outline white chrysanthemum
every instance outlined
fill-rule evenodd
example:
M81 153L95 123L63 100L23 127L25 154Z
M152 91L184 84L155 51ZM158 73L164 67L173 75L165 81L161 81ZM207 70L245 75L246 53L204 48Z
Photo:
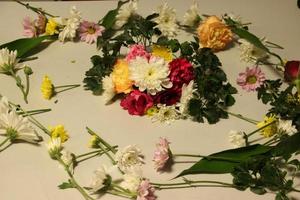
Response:
M105 166L101 166L100 168L95 171L94 170L94 175L91 182L89 186L89 190L93 193L97 192L98 191L104 187L107 186L105 185L110 183L106 183L110 176L109 175Z
M0 101L0 114L7 113L8 113L10 109L9 105L8 100L5 96L3 96Z
M178 31L178 27L176 19L176 10L173 8L169 7L167 3L165 3L159 7L158 10L159 15L156 19L155 17L155 21L158 25L157 26L160 30L162 33L162 35L169 37L174 37Z
M247 62L251 62L254 63L258 61L259 60L263 60L267 58L268 56L266 52L267 51L261 50L263 49L257 48L257 47L246 40L244 39L240 39L238 40L240 44L239 48L241 52L240 57L241 61Z
M10 75L12 70L13 73L20 69L23 65L19 63L18 64L19 59L17 59L17 51L10 51L9 49L6 48L0 49L0 73L2 73Z
M199 9L198 4L194 1L190 8L187 11L184 15L183 20L183 25L191 27L197 26L200 18L198 12L199 14Z
M137 58L131 61L129 65L129 68L131 76L130 79L134 81L134 84L138 87L140 91L145 91L145 90L152 95L154 95L158 92L163 90L165 88L171 88L172 84L168 77L168 76L170 72L168 65L163 58L155 57L151 57L149 61L145 58L141 57L137 57Z
M48 152L51 157L51 158L55 159L57 158L55 157L59 155L63 148L60 137L56 137L58 138L51 138L49 142L48 142L46 146L47 146Z
M292 135L295 133L297 133L297 131L296 127L292 124L292 120L285 120L279 119L278 123L278 127L277 127L280 132L285 134Z
M229 141L234 147L235 148L243 147L246 146L246 141L244 137L245 137L243 132L232 130L229 133Z
M135 14L137 10L137 0L131 0L123 5L122 5L118 11L118 14L116 16L116 21L114 27L115 29L119 29L120 28L125 24L126 24L131 15Z
M123 176L123 180L120 185L122 187L132 192L136 192L137 191L140 184L142 180L142 172L141 168L137 167L135 168L133 168L132 171L129 172L124 174Z
M24 141L32 143L36 143L40 141L41 141L41 139L33 128L32 128L28 118L22 116L17 114L15 110L12 110L12 111L0 114L0 134L9 137L11 141L18 140Z
M163 122L169 124L174 121L178 119L179 119L179 114L178 110L177 110L175 105L167 106L162 104L158 104L157 106L159 110L152 116L152 120L155 121Z
M73 6L70 11L70 12L71 17L63 20L63 25L65 25L65 26L61 32L59 34L59 39L61 42L65 42L67 40L71 40L75 38L76 36L76 31L79 27L81 18L81 13L77 10L75 6Z
M193 93L195 90L194 88L193 90L194 81L192 81L194 80L190 81L188 85L184 84L183 84L182 88L182 92L179 105L179 110L181 114L185 116L186 114L187 116L188 108L188 104L189 100L193 97Z
M102 95L104 99L104 101L106 104L109 103L110 100L116 95L115 86L112 79L112 75L108 76L105 76L102 80L103 87L104 91Z
M119 168L124 172L130 171L133 168L137 166L140 166L143 162L143 157L142 153L140 149L133 145L128 145L130 146L127 146L123 149L118 151L115 155L115 159Z

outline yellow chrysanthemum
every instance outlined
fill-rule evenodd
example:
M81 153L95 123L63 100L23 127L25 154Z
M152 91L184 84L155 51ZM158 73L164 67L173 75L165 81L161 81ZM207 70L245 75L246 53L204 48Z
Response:
M95 148L99 147L98 142L99 144L99 137L96 135L92 135L89 141L88 146L90 148Z
M51 98L54 94L54 87L52 83L52 82L47 75L45 75L42 82L41 87L41 91L44 99L50 100Z
M52 35L57 34L60 32L56 29L58 28L58 23L52 18L50 18L47 23L46 26L46 27L45 31L46 35Z
M166 62L170 62L173 58L173 56L170 48L169 48L162 46L157 45L153 45L152 48L152 55L163 58Z
M276 123L277 119L275 115L271 115L269 116L265 116L263 121L262 121L258 123L257 122L257 127L260 128L265 127L263 126L267 126L261 130L261 134L265 137L267 138L273 136L275 133L276 135L277 129L277 125Z
M132 89L133 81L129 79L129 71L128 64L125 60L119 59L118 59L114 67L112 74L112 80L115 86L115 89L117 93L125 93L125 94L129 93Z
M63 125L58 125L54 127L50 127L51 138L60 138L62 143L68 140L69 136Z

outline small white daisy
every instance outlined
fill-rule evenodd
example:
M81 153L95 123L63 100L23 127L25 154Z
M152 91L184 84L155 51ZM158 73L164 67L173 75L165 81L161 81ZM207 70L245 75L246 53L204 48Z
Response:
M1 49L0 50L0 73L7 74L7 75L11 75L11 73L15 73L18 70L23 67L23 65L19 63L19 59L17 59L17 51L10 51L9 49L5 48Z
M75 38L76 36L76 32L79 27L81 18L81 13L77 10L75 6L73 6L70 11L70 18L64 19L63 20L62 24L65 25L65 26L61 32L59 34L59 39L61 42L65 42L67 40L71 40Z
M47 146L48 152L51 158L56 159L56 156L60 156L60 152L61 152L63 148L60 137L56 137L58 138L51 138L49 142L48 142L46 146Z
M296 129L295 125L292 124L292 120L285 120L279 119L278 123L278 127L277 127L279 131L280 132L284 134L293 135L295 133L297 133L297 129Z
M183 84L182 88L182 92L179 105L179 110L182 115L185 116L189 113L187 113L188 111L188 104L189 100L193 97L193 93L195 90L194 88L193 90L194 81L192 81L194 80L190 81L188 85L187 84Z
M200 17L198 13L199 13L199 9L198 4L194 1L190 8L187 11L184 15L183 18L184 18L183 21L183 25L191 27L197 26L200 20Z
M244 39L239 39L238 41L240 44L239 48L241 52L240 55L240 60L246 62L254 63L258 61L259 60L263 60L267 58L268 57L267 52L257 47L246 40Z
M137 191L139 186L141 182L143 177L142 176L142 171L140 167L135 167L130 171L128 172L123 175L123 180L120 184L120 186L132 192L136 192Z
M91 182L89 186L89 190L93 193L94 193L100 190L101 189L107 185L105 184L110 184L106 181L109 180L110 176L106 167L105 166L101 166L100 168L95 171L94 170L94 175Z
M156 121L163 122L167 124L169 124L174 121L178 119L179 119L179 114L178 110L177 110L175 105L167 106L162 104L158 104L157 106L158 108L158 112L155 113L152 117L152 121Z
M243 147L246 146L246 141L244 137L245 137L243 132L232 130L229 133L229 141L233 146L235 148Z
M128 145L123 149L118 151L115 155L115 159L119 168L124 172L130 171L134 167L140 166L143 162L143 157L142 153L140 149L134 145Z
M103 95L104 101L106 104L109 103L112 98L116 95L115 86L112 79L112 75L108 76L105 76L102 80L103 87L104 91L102 97Z
M118 11L118 13L116 17L116 21L114 27L115 29L119 29L120 28L125 24L126 24L131 15L135 14L137 10L137 0L131 0L123 5L122 5Z

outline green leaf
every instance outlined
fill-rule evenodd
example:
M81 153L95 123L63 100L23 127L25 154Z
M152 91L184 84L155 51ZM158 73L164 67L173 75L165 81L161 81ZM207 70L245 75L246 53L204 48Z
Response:
M17 55L18 58L25 58L30 56L35 53L31 53L29 52L38 46L45 40L52 40L56 38L55 36L40 36L42 37L30 38L26 38L18 39L8 43L6 43L0 46L0 49L5 48L7 48L12 51L15 50L17 50L18 54Z
M69 179L69 182L63 182L62 184L58 185L58 188L61 189L65 189L74 188L74 186Z
M273 148L272 152L274 156L278 156L289 155L294 153L300 150L300 134L299 132L295 134L280 142Z
M266 193L267 192L266 189L259 187L251 187L250 190L254 193L260 195L262 195Z
M258 155L264 154L270 151L271 147L260 145L254 145L250 146L236 149L232 149L213 154L208 156L208 158L205 158L202 159L191 167L181 172L176 178L182 176L192 174L200 174L207 173L211 174L230 173L237 167L242 163L245 162L252 157ZM224 158L222 159L217 159L209 158L210 157L219 158Z

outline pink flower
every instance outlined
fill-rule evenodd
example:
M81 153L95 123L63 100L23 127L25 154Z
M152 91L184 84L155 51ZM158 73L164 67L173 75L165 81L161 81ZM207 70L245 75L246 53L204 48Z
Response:
M120 103L123 108L128 111L130 115L140 115L140 116L144 115L147 110L151 107L153 106L153 100L151 96L141 92L138 90L133 90L132 92L123 99L121 101L121 103Z
M157 198L154 193L155 191L154 187L150 185L150 184L149 180L145 180L141 181L141 182L138 188L138 190L137 199L135 200L155 200Z
M44 15L40 14L39 14L37 19L34 21L36 29L37 29L37 34L39 35L44 33L45 32L46 22L46 17Z
M156 145L157 148L156 149L154 152L153 160L154 162L154 166L157 171L162 171L167 165L167 163L172 160L170 160L172 156L169 146L170 142L165 138L160 138L159 142Z
M181 96L181 87L173 87L170 89L168 89L158 93L154 96L153 97L155 104L164 104L168 106L176 104L180 100Z
M247 91L247 92L254 91L262 85L265 80L265 75L258 66L254 66L256 67L250 68L247 67L245 72L239 73L239 75L237 79L237 84L241 86L242 88L243 89Z
M170 79L174 86L175 85L181 87L184 83L187 84L192 80L194 79L194 70L192 65L189 61L184 58L177 58L179 59L175 59L169 63L170 73Z
M91 22L84 20L84 21L80 23L79 32L79 34L81 41L85 41L86 43L91 44L97 41L98 36L101 36L103 31L104 31L104 27L97 24L93 22Z
M148 59L150 58L150 54L146 51L144 46L139 44L135 44L130 47L129 52L126 57L126 60L129 62L137 57L142 57Z
M34 21L31 20L30 17L28 17L28 16L24 18L23 21L23 36L27 37L28 38L32 38L37 36L37 32L36 28L34 24Z

